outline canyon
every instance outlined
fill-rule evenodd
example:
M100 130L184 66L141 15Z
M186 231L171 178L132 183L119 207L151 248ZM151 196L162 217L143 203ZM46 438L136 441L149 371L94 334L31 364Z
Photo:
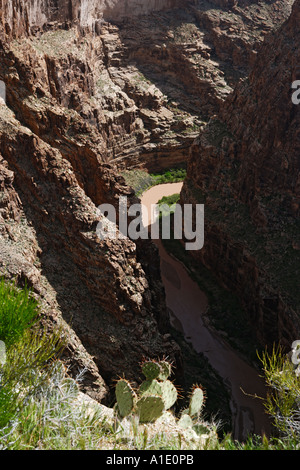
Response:
M158 249L150 240L100 240L95 232L99 217L97 207L102 203L112 204L118 210L119 197L126 196L130 205L139 201L134 190L125 182L124 171L158 172L175 167L187 167L187 176L181 192L181 203L206 203L205 247L192 260L209 268L225 288L239 296L262 345L280 340L287 349L300 331L296 282L299 250L297 231L299 184L299 109L291 101L291 83L299 77L299 0L250 1L246 0L150 0L107 1L95 0L0 0L0 79L6 86L5 103L0 103L0 273L21 285L28 284L40 301L43 320L51 329L55 325L62 327L67 341L64 360L70 374L74 376L84 369L83 391L100 402L110 402L113 380L124 374L136 383L140 377L139 362L144 358L167 357L173 362L176 382L184 384L182 350L172 336Z

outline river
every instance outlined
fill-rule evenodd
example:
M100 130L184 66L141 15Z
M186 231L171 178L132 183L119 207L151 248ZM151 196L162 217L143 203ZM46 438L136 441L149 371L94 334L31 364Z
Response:
M183 264L169 255L164 248L160 240L154 240L159 249L162 279L165 289L167 306L170 312L171 325L183 333L187 341L191 343L196 352L204 354L210 364L223 379L230 393L233 428L233 438L241 440L245 440L250 433L270 435L270 424L268 418L264 411L262 400L252 397L256 395L260 397L265 396L265 383L256 370L248 364L225 342L223 338L212 331L205 324L202 317L208 306L208 301L206 295L190 277ZM183 183L172 183L154 186L144 193L141 198L142 205L146 208L150 219L151 205L155 204L164 196L180 193ZM144 216L143 221L144 225L149 225L150 220L146 221Z

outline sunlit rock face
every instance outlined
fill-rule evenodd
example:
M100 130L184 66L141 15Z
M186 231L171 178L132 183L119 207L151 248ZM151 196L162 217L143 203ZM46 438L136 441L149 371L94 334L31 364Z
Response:
M133 17L153 11L157 11L175 7L179 5L179 0L126 0L121 1L117 0L0 0L0 19L7 32L16 35L25 31L28 32L33 28L41 28L46 24L52 21L64 21L77 22L80 26L85 27L94 28L98 21L109 20L119 20L125 17ZM185 1L180 2L181 6Z
M130 17L137 16L142 14L146 14L152 11L157 11L174 8L181 6L187 3L187 0L181 0L183 1L175 0L129 0L125 1L111 0L112 1L103 2L108 6L103 10L103 15L105 19L120 19L123 17Z

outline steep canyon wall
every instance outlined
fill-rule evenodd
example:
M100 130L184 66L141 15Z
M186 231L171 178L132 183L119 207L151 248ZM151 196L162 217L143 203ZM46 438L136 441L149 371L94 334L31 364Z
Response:
M290 19L278 31L267 38L258 55L248 79L243 79L221 107L219 114L210 121L192 146L187 178L182 194L182 202L204 202L206 209L206 242L199 258L208 267L214 271L225 286L239 295L263 344L280 341L288 349L292 341L299 336L300 329L299 310L299 291L297 285L299 274L299 202L300 107L292 102L292 83L299 75L300 50L299 45L300 34L299 23L300 1L296 0Z
M181 2L178 9L174 2L139 2L63 1L37 0L33 1L1 0L0 20L10 44L11 54L17 57L18 66L32 69L28 93L48 95L65 108L76 112L82 121L81 128L89 129L85 136L93 134L90 145L96 149L100 133L106 149L99 152L106 161L113 161L121 168L146 167L150 172L186 164L189 147L197 135L199 128L215 113L241 77L246 76L265 35L279 26L289 14L292 0L277 0L273 2L237 2L219 5L216 1L205 2L201 0ZM2 66L0 78L6 82L9 104L14 110L21 103L12 95L17 74ZM24 113L27 124L42 130L33 114L37 108L33 106ZM103 21L104 12L111 12L112 22L126 16L126 21L113 24ZM43 137L51 139L52 128L45 128L49 115L44 122ZM64 136L64 142L59 138L59 145L64 147L69 137ZM145 13L137 20L135 15Z

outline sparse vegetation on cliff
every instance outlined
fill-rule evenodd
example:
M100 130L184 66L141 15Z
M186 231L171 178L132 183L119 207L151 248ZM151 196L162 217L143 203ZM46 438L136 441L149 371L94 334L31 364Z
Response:
M273 419L276 427L283 438L287 439L291 438L299 442L300 436L300 370L298 365L300 361L299 358L299 351L296 365L289 359L279 346L276 350L275 346L270 353L264 352L261 356L262 363L266 381L271 391L265 403L266 410Z
M180 182L184 180L186 176L186 170L183 168L175 168L159 173L149 173L145 170L140 169L128 170L124 171L122 174L125 179L126 183L130 186L135 190L137 196L139 196L144 192L149 189L153 186L161 184L173 183Z
M11 283L1 279L0 292L1 303L0 308L0 338L5 349L5 356L0 364L0 442L3 446L15 428L23 421L23 412L33 397L37 397L48 383L52 360L61 348L62 343L59 332L49 335L47 331L38 321L38 304L28 289L21 290Z
M0 285L0 296L1 300L0 311L0 339L5 342L7 348L17 343L23 335L26 329L27 329L34 324L37 314L37 303L35 299L30 296L30 292L27 288L21 289L17 289L13 284L6 283L8 282L1 278Z

